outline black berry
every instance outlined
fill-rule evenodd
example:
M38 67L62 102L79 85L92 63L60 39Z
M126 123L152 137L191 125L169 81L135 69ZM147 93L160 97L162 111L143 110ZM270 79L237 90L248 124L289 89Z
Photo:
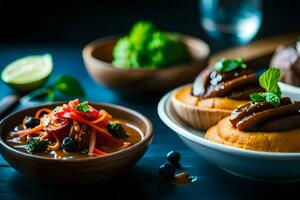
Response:
M180 166L179 161L180 163L180 159L181 157L179 153L175 151L170 151L167 155L167 160L176 167L179 167Z
M175 167L172 165L168 163L166 163L162 165L159 168L159 173L162 177L163 178L166 180L170 180L174 178L175 174Z

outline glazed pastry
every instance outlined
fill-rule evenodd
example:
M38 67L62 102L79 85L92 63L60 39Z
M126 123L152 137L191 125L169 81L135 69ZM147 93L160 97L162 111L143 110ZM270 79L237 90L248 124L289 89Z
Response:
M266 93L260 93L252 94L251 98L253 101L243 106L238 108L232 112L231 116L227 117L220 121L217 125L212 127L206 132L205 137L207 139L219 143L241 148L260 151L279 152L300 152L300 102L293 102L289 97L280 97L281 93L282 92L276 93L273 86L268 88ZM265 83L270 83L275 81L265 81ZM280 91L277 87L276 91ZM273 99L268 98L272 96Z
M238 60L221 60L213 67L201 73L196 79L192 85L183 86L174 92L171 99L172 104L179 117L194 128L202 130L206 130L217 123L223 118L229 115L236 108L249 102L249 94L264 91L259 85L257 75L252 71L246 68L245 64L241 60L237 59ZM235 67L228 68L230 65Z

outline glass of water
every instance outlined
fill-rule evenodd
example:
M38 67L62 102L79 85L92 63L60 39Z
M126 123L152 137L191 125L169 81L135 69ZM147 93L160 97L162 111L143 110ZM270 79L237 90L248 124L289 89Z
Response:
M262 9L262 4L261 0L199 0L199 5L201 17L200 21L206 33L214 39L220 41L221 43L240 44L244 44L250 41L257 33L261 25L262 18L262 14L261 7Z

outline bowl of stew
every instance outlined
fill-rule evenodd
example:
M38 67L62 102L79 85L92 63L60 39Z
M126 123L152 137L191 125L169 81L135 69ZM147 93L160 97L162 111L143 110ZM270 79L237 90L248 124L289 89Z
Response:
M55 184L78 183L82 184L100 182L116 177L129 170L145 153L152 140L153 134L153 130L151 122L143 115L131 109L111 104L82 102L77 99L72 101L55 103L34 107L19 111L8 116L0 122L0 148L2 157L15 169L30 178L46 183Z

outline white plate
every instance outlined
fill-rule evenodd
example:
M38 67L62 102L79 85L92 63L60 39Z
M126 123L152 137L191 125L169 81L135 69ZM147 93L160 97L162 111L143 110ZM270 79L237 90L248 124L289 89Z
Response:
M299 101L300 99L300 87L298 87L288 84L281 82L279 82L279 87L280 87L282 91L284 96L289 96L291 99Z
M171 104L170 99L171 94L174 90L165 95L160 101L158 105L158 114L162 121L180 137L183 141L188 146L200 156L230 173L245 178L263 181L288 182L293 181L300 181L300 153L276 153L247 150L217 143L204 139L204 132L196 130L190 127L178 118ZM283 85L283 94L289 94L290 92L285 90ZM298 100L300 93L293 93Z

